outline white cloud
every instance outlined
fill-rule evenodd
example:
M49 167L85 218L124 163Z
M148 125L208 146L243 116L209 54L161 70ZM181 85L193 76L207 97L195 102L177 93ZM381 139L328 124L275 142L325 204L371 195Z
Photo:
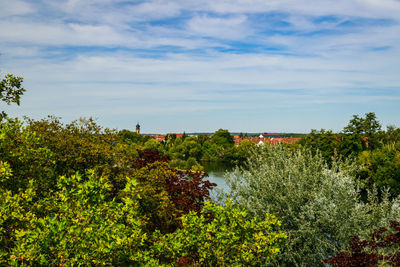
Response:
M146 2L133 6L129 7L128 12L132 20L139 20L137 19L148 20L163 19L176 16L180 14L182 8L178 2L168 1L148 1L150 2Z
M222 0L218 1L210 0L199 1L189 0L177 0L173 1L159 0L147 1L136 4L123 1L77 1L57 2L45 0L46 6L52 6L56 12L63 12L65 18L72 18L88 24L109 24L121 27L129 27L129 23L140 22L146 22L174 17L181 15L189 15L203 12L208 12L239 17L248 14L256 13L277 12L285 13L297 18L291 22L300 22L296 26L300 27L307 21L300 19L303 17L333 15L349 17L382 18L393 19L399 21L400 17L400 2L392 0L322 0L272 0L268 1L260 0L253 0L249 1L243 0ZM202 15L198 15L197 18L202 18Z
M204 5L206 10L227 14L228 13L258 13L276 11L280 12L311 16L335 15L346 16L373 17L383 17L399 19L400 3L394 0L310 0L272 0L268 1L262 0L230 0L212 1L210 0Z
M205 16L197 16L191 19L188 23L188 30L192 32L201 36L207 36L225 39L244 39L252 33L250 28L246 24L246 16L242 15L237 16L225 18Z
M198 39L194 39L183 36L179 36L180 31L172 31L173 35L169 35L168 32L159 27L149 27L148 31L142 30L136 30L122 31L109 25L97 25L70 23L66 24L57 23L53 24L37 23L18 21L9 22L7 21L0 21L0 33L3 43L22 43L23 45L30 44L46 46L62 46L66 45L73 46L103 46L120 47L142 49L147 49L159 46L174 46L189 49L203 48L215 45L217 43Z
M212 57L198 57L174 55L162 59L142 58L126 53L92 56L80 56L71 61L60 63L50 63L46 60L28 59L7 63L11 69L19 69L27 80L52 84L74 84L78 87L84 84L92 88L97 88L99 84L131 84L132 88L140 86L148 88L143 93L151 96L156 92L160 93L165 91L169 92L172 98L178 96L177 92L184 90L190 95L196 95L208 91L228 91L235 95L234 91L243 89L306 90L310 92L325 92L330 94L332 90L339 92L348 88L353 88L360 83L366 84L365 88L384 88L398 86L397 70L392 68L397 62L388 51L380 54L367 53L350 56L337 54L333 54L326 58L308 57L296 57L277 55L268 55L250 54L236 55L216 54ZM96 91L95 95L102 91Z
M32 13L35 9L29 4L23 1L18 0L6 1L8 0L3 0L1 1L0 2L0 18L8 17L18 15L24 15Z
M269 36L258 35L257 31L262 30L256 21L249 21L245 12L256 13L276 11L290 14L286 20L294 26L287 29L299 32L333 29L341 22L327 22L316 24L311 21L312 16L318 15L361 16L375 18L383 18L400 19L400 3L390 0L374 1L370 0L336 1L327 0L323 1L304 0L294 1L245 1L241 0L231 1L204 1L201 6L197 1L150 1L134 5L128 5L123 1L104 1L68 1L63 3L51 1L46 1L47 7L52 6L56 13L64 12L62 16L53 19L48 15L45 22L41 22L28 17L11 20L0 21L0 32L3 42L24 42L34 44L51 45L116 46L135 48L150 48L164 45L180 46L187 49L192 49L216 46L224 46L224 44L201 40L201 37L212 37L223 40L239 40L248 41L247 36L253 36L255 41L266 40L276 44L288 45L289 50L297 46L292 44L290 40L297 38L292 36L280 36L279 32ZM187 22L161 26L152 26L148 24L151 20L174 17L192 11L192 17L188 18ZM201 11L218 12L229 14L222 16L207 14L196 14ZM369 27L359 30L367 32ZM48 9L44 9L48 13L52 13Z
M38 47L28 46L2 45L4 46L0 46L0 63L2 56L10 57L8 56L17 57L36 57L41 55L40 50Z

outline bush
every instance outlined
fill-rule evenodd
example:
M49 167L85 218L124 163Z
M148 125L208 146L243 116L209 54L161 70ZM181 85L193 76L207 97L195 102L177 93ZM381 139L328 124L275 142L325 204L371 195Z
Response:
M137 209L137 202L127 198L120 201L110 197L111 183L104 177L96 177L93 172L87 175L87 180L79 175L68 177L60 177L57 181L57 188L49 193L48 197L37 199L39 188L35 181L29 181L26 190L21 190L15 194L8 190L0 189L0 264L20 266L19 265L37 266L42 265L50 266L57 265L106 265L137 264L142 262L141 250L147 242L147 236L142 229L143 223Z
M240 208L245 209L252 217L265 218L265 212L275 214L282 223L282 229L288 233L288 245L279 260L281 264L305 266L312 266L319 265L323 259L333 255L345 247L351 236L360 235L364 236L375 228L387 224L390 219L400 218L399 199L389 201L388 194L384 194L382 201L379 204L375 193L370 194L368 205L362 202L356 183L351 175L355 168L346 163L333 162L330 170L320 154L315 155L307 149L295 150L288 149L281 145L271 146L265 145L260 147L251 154L244 168L237 168L225 178L232 191L223 193L225 197L233 198Z
M391 232L385 227L375 230L369 239L363 241L357 236L353 237L349 244L350 251L343 251L328 259L324 260L324 263L338 267L358 267L381 266L400 266L400 222L392 221L391 220L390 225L393 230Z
M265 219L260 222L256 222L256 220L246 220L246 213L236 207L230 202L225 203L225 206L219 206L206 201L200 217L198 216L193 211L181 217L182 227L173 233L162 236L154 243L153 250L157 258L164 259L165 263L182 265L201 266L259 266L264 263L268 263L278 255L285 242L286 235L279 230L280 222L273 216L269 214L265 214Z

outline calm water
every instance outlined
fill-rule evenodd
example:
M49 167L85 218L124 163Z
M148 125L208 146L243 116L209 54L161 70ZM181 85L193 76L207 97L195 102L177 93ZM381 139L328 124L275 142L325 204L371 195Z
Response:
M229 190L228 184L227 186L224 176L226 172L232 170L233 166L221 163L217 163L213 162L214 163L203 163L204 168L205 172L207 172L209 176L207 179L211 182L215 183L217 184L216 188L221 189L225 191Z

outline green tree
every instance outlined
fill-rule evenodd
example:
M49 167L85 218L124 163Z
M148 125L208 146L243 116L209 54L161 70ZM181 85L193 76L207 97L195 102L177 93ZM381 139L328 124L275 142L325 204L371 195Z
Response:
M334 133L330 130L326 130L322 129L318 131L314 129L300 140L300 144L309 148L315 153L319 152L328 163L332 162L333 158L337 156L339 148L340 139L338 135Z
M188 170L199 171L203 171L203 168L197 161L194 157L189 157L186 161L185 165L185 169Z
M232 146L234 143L234 139L232 135L230 134L228 130L220 129L214 133L211 137L211 139L215 144L223 146Z
M381 138L384 144L400 143L400 128L396 128L394 125L390 125L388 126L387 127L387 131L382 133L383 136Z
M380 147L382 143L379 137L379 133L381 132L381 124L377 119L375 113L371 112L365 114L365 118L360 117L356 115L353 115L353 119L351 119L348 125L344 128L343 133L350 135L357 135L361 138L366 137L369 145L367 148L371 150Z
M359 173L359 175L363 182L369 187L377 186L379 189L390 188L390 192L394 195L400 195L400 143L392 143L371 151L364 151L358 156L358 161L362 167Z
M163 142L164 148L167 154L171 155L172 153L172 149L173 151L175 146L176 140L176 134L167 134L165 137L165 141Z
M126 175L130 171L129 164L137 155L136 149L128 144L119 142L115 131L103 129L91 119L83 119L64 125L55 117L39 120L26 119L25 127L21 121L9 119L1 122L0 133L0 160L9 163L13 170L14 175L13 180L9 181L11 189L25 188L27 180L32 179L39 181L43 192L55 186L56 178L61 175L71 176L78 172L84 175L88 169L94 169L100 174L108 174L112 179L116 188L122 185Z
M190 157L192 157L198 160L201 158L201 145L197 142L197 138L195 137L188 137L183 140L183 142L175 147L175 152L179 155L176 157L186 160Z
M248 140L243 140L243 141L239 143L239 144L236 148L236 153L235 157L237 158L239 164L240 163L245 162L251 153L251 152L256 146L256 144Z
M380 123L377 119L375 113L371 112L365 114L365 118L360 117L356 115L353 115L353 119L350 120L349 124L345 127L343 131L346 133L354 134L358 134L362 135L371 136L378 133L381 129L381 125Z
M18 106L20 103L20 98L26 90L22 88L22 84L23 78L19 77L16 77L11 74L7 74L0 82L0 99L5 102L9 105L12 103L16 103ZM3 111L0 114L0 121L5 117L8 115Z
M197 138L198 143L201 145L203 145L205 141L209 141L210 139L210 137L206 134L200 134Z
M206 141L203 143L202 150L202 156L201 161L211 162L214 161L218 161L220 155L219 150L219 146L213 142L211 141Z
M176 134L167 134L165 138L166 141L175 141L177 137Z
M125 129L124 129L120 131L119 130L118 135L125 141L127 141L138 144L143 144L143 137L135 132L130 131Z
M340 157L343 159L350 157L356 157L362 151L367 149L372 150L379 147L387 140L396 140L396 132L392 127L391 129L390 135L381 131L381 126L374 113L365 113L365 118L354 115L347 126L343 130L341 133L335 133L330 130L321 129L321 131L313 130L307 135L302 137L299 143L310 148L315 154L318 150L327 162L331 163L334 158Z
M144 149L148 149L159 150L161 149L161 145L160 144L156 139L151 138L145 142L144 145Z
M338 153L344 158L346 158L350 156L356 156L362 151L366 149L366 142L363 140L361 135L356 133L352 134L343 134L343 133L339 135L340 139L340 141L338 145Z

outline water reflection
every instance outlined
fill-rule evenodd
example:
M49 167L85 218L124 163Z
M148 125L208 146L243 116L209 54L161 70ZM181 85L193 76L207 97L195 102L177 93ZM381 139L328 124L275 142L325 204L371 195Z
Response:
M226 192L229 191L229 187L226 183L225 178L224 176L226 172L228 172L234 168L234 166L225 163L217 162L203 162L202 164L204 167L205 172L209 175L208 179L209 181L217 184L216 188L220 189ZM213 193L212 191L212 195L214 195Z

